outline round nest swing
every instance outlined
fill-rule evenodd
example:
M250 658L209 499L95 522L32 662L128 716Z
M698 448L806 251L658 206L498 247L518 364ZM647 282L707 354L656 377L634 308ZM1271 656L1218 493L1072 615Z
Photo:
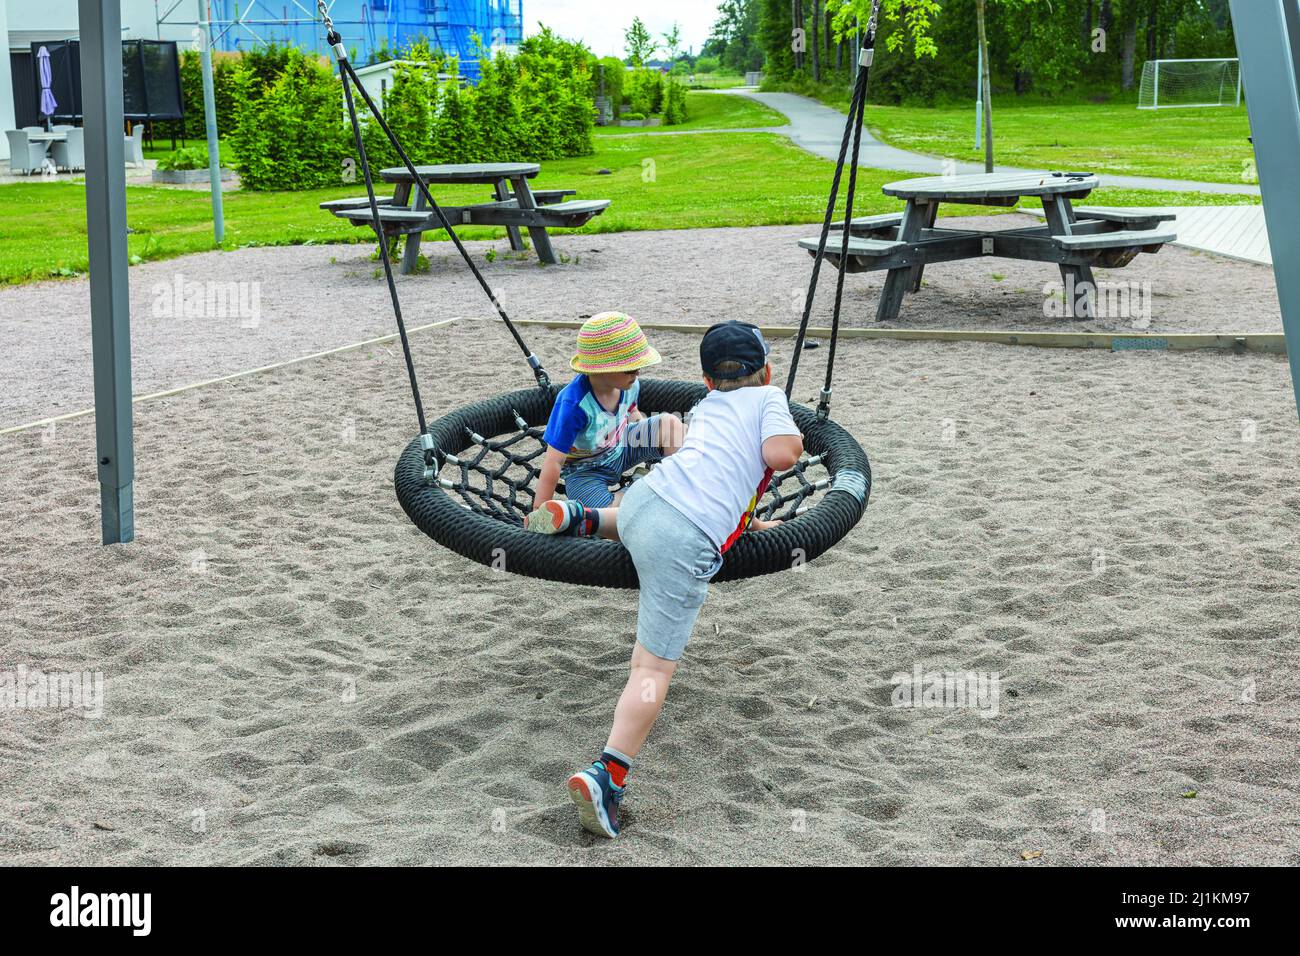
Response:
M430 426L436 459L442 465L437 482L425 481L425 450L419 437L409 444L396 466L395 487L402 506L415 525L444 547L485 565L521 575L610 588L637 588L637 572L627 551L615 541L540 535L523 530L523 518L532 508L532 489L545 448L542 437L556 390L532 388L474 403L439 419ZM723 568L713 580L726 581L789 570L822 554L856 526L865 509L871 481L870 464L861 446L841 426L802 405L791 404L791 412L804 437L806 457L791 470L775 475L755 515L761 519L782 518L784 524L762 532L745 534L725 553ZM648 379L642 383L639 407L648 414L671 412L684 416L707 392L702 384Z
M403 353L420 431L398 459L394 481L399 502L415 525L437 542L463 556L502 571L563 582L617 588L636 588L638 575L628 552L618 543L601 539L529 533L524 528L544 452L543 432L558 390L525 342L356 73L323 1L317 3L327 30L327 41L339 64L345 100ZM538 386L480 401L427 424L387 245L389 237L380 212L353 94L354 88L409 172L427 208L459 252L533 370ZM774 528L742 534L724 556L724 565L713 581L727 581L794 569L824 553L858 524L872 490L869 459L853 437L828 417L850 231L841 227L838 278L824 385L816 410L792 402L789 409L804 438L805 455L791 470L774 475L753 516L783 522ZM792 393L852 137L853 147L843 221L851 223L869 68L878 10L874 4L863 52L785 390L787 397ZM638 407L647 414L670 412L683 417L708 393L703 384L674 381L643 380ZM624 475L625 486L637 477Z

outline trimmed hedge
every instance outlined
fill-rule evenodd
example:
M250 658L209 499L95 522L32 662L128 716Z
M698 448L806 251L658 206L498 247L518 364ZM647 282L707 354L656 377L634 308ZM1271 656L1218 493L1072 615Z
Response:
M243 53L213 52L213 75L217 125L219 134L225 135L233 130L235 122L236 98L233 80L240 69L250 69L266 85L273 83L286 66L292 48L272 45L262 49L251 49ZM187 49L182 52L179 66L184 114L183 120L159 124L159 135L201 140L206 136L202 81L201 55L195 50Z
M478 86L462 86L457 63L421 41L407 50L394 69L394 80L380 109L413 163L540 161L594 153L591 135L594 122L592 68L594 60L584 46L560 39L546 29L523 42L516 56L483 57ZM244 187L255 190L310 189L354 180L360 172L355 165L351 129L343 113L341 80L319 61L290 50L279 73L268 81L261 63L242 63L231 83L237 104L230 138ZM376 121L359 105L364 143L373 169L399 164L399 158Z
M663 107L664 91L663 74L657 70L643 68L634 71L626 77L624 87L626 100L632 111L648 115L660 113Z
M284 70L268 85L251 63L243 62L234 77L232 87L235 98L234 126L229 135L243 187L252 190L299 190L326 187L345 181L348 169L343 161L352 155L350 137L341 116L342 91L340 81L321 61L292 50L287 54Z

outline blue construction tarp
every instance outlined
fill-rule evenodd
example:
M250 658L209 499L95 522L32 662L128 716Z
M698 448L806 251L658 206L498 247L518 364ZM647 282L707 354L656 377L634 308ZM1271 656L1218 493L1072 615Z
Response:
M386 49L395 52L424 37L432 47L459 58L461 74L475 81L478 75L478 61L484 49L516 47L523 39L522 0L334 0L329 13L347 48L363 64L373 52ZM301 49L325 52L321 28L304 13L315 5L269 0L212 0L214 48L233 51L274 43L295 46Z

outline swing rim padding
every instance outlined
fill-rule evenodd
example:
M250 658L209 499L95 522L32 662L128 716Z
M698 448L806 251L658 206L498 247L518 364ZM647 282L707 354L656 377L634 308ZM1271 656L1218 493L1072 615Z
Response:
M418 435L399 456L394 477L396 494L410 520L433 540L465 557L500 571L559 582L617 589L637 588L637 573L629 553L619 542L539 534L468 509L439 484L425 481L425 450ZM870 461L856 439L833 420L820 418L808 407L791 402L790 411L803 436L807 453L821 456L833 483L808 511L772 529L744 534L726 554L715 582L730 581L796 569L820 556L849 533L865 513L871 488ZM556 391L534 387L476 402L443 416L428 426L439 465L447 454L457 455L474 443L470 433L491 437L519 431L516 413L531 427L546 426ZM648 415L669 411L683 416L708 393L703 384L668 380L644 380L637 406Z

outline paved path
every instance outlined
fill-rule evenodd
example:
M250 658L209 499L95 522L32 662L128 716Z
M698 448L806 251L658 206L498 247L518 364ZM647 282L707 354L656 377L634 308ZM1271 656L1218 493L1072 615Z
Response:
M788 136L794 143L815 154L833 161L837 159L845 125L845 115L806 97L787 93L765 93L743 88L725 91L729 95L747 96L782 113L789 118L789 125L771 130ZM864 128L860 165L872 168L938 175L948 172L977 173L984 171L983 164L957 162L954 169L949 160L906 151L876 141ZM1259 185L1212 183L1101 173L1104 186L1181 192L1192 191L1226 194L1260 195ZM999 172L1041 172L999 165L994 168Z

